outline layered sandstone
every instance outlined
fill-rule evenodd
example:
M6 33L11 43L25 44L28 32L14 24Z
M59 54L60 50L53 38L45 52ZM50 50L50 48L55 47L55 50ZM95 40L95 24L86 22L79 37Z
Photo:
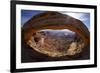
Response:
M33 17L26 23L25 24L22 28L22 35L23 41L24 41L31 47L35 50L39 52L47 55L53 57L58 57L68 55L74 55L81 52L83 48L87 46L88 44L89 46L90 40L90 35L89 31L85 25L79 20L67 15L62 14L58 12L52 12L48 11L50 12L45 12L40 14ZM47 36L43 34L46 33L42 31L42 34L40 30L44 30L42 29L50 29L57 30L68 29L70 31L75 33L74 36L75 37L72 37L70 41L69 40L68 42L69 38L63 39L59 39ZM36 41L36 38L40 38L38 39ZM77 38L79 39L76 39Z

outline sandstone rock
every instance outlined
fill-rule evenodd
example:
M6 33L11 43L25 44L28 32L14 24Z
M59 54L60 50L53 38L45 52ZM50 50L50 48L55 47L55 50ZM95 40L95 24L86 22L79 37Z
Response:
M81 53L82 49L88 45L89 45L90 41L89 39L90 35L89 31L85 25L79 20L67 15L62 14L58 12L54 12L48 11L49 12L45 12L35 16L32 18L26 23L25 24L22 28L22 35L23 41L24 41L31 47L35 50L39 52L47 55L51 57L59 57L69 55L74 55L80 53ZM66 40L64 37L64 39L62 38L52 37L45 33L45 32L39 30L43 30L44 29L52 29L57 30L66 29L70 31L76 33L69 39L67 34L66 38L67 36Z

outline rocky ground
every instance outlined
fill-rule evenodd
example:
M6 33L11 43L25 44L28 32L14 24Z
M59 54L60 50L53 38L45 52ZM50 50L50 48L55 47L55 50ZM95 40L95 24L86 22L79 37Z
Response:
M36 38L35 40L37 45L36 49L37 48L39 49L46 48L42 50L47 50L48 48L50 52L51 50L51 54L48 55L42 52L42 53L37 51L28 45L24 42L22 40L22 62L34 62L49 61L55 61L70 60L80 60L89 59L89 56L90 52L89 54L90 49L89 45L83 49L80 53L77 53L73 55L65 55L58 57L57 57L54 55L53 54L53 50L55 50L54 52L58 52L57 51L65 53L63 52L67 50L68 50L67 48L69 47L70 43L75 42L77 40L75 36L75 33L72 33L68 35L64 33L54 33L54 31L51 35L51 32L47 32L43 33L41 34L43 35L39 34L38 33L38 37L36 34L32 36L35 36L35 38L37 37L37 40ZM71 48L76 46L75 43L73 43ZM45 38L43 39L41 41L41 38ZM52 57L53 55L55 57ZM65 49L66 46L66 50Z

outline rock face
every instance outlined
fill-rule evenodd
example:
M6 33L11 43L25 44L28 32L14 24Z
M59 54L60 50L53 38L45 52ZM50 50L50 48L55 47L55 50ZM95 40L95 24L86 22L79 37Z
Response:
M80 37L74 32L70 32L72 31L68 32L66 30L66 34L65 32L59 32L55 34L53 33L57 31L53 30L52 32L48 31L49 32L43 31L36 32L36 34L34 34L32 38L28 43L32 47L37 51L41 53L47 54L48 55L52 57L57 57L69 55L75 55L76 53L80 53L82 48L84 47L84 43Z
M89 45L90 41L89 43L89 35L90 35L88 30L87 28L81 21L67 15L62 14L58 12L45 12L43 13L42 13L38 15L37 15L32 18L26 23L25 24L22 28L22 38L23 40L21 41L25 41L27 44L28 45L38 52L41 53L45 54L51 57L59 57L69 55L67 56L71 55L72 56L76 54L81 53L83 48ZM48 29L59 30L65 29L67 30L66 34L65 32L60 32L56 34L55 34L49 31L50 32L45 31L41 31L44 29ZM60 34L62 34L62 36L57 36Z

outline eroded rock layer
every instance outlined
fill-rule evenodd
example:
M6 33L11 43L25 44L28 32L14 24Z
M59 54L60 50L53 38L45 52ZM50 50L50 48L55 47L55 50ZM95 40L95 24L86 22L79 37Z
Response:
M39 52L47 55L53 57L59 57L69 55L74 55L81 52L83 48L90 44L89 35L90 35L88 30L87 28L81 21L67 15L62 14L58 12L52 12L48 11L50 12L45 12L35 16L32 18L26 23L25 24L22 28L22 35L23 41L24 41L31 47L35 50ZM59 37L60 36L53 35L49 35L53 33L48 34L49 32L48 33L45 31L40 31L42 30L45 29L61 30L66 29L68 31L70 31L65 33L69 35L63 35Z

